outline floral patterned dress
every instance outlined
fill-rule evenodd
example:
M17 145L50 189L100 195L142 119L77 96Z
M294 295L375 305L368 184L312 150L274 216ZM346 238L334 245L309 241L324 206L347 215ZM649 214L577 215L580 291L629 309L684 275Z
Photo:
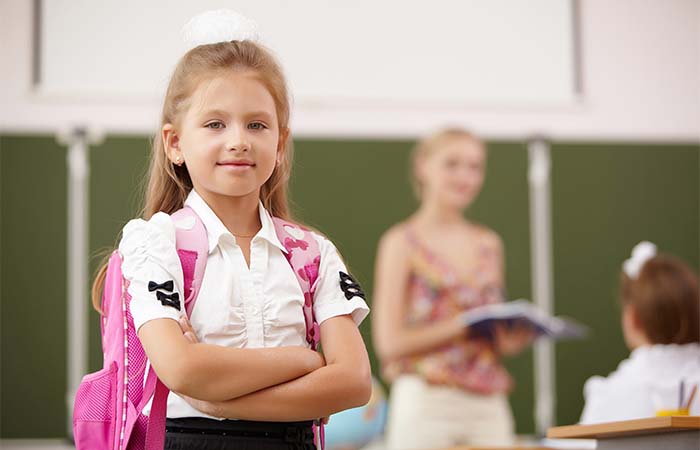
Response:
M408 326L427 325L434 321L447 318L481 305L503 301L504 295L503 287L499 281L501 268L498 251L487 237L489 230L479 227L477 239L477 256L474 267L466 273L457 273L452 266L429 249L418 237L409 224L405 234L411 248L410 260L411 272L408 283L407 296L407 315L405 319ZM487 395L509 391L512 385L512 379L503 366L490 341L469 336L465 333L464 337L426 353L404 357L391 361L383 367L383 374L390 381L402 374L415 374L424 378L428 383L456 387L475 393Z

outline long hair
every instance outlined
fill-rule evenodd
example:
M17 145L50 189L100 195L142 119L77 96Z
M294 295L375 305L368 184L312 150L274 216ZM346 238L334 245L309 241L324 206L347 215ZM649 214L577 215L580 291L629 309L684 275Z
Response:
M172 124L177 128L188 107L192 95L201 82L232 71L252 71L269 91L275 103L280 133L288 130L290 115L289 96L283 72L272 54L261 45L251 41L245 40L202 45L196 47L185 54L178 63L169 82L164 101L160 123L161 128L166 124ZM141 218L147 220L160 211L171 214L183 207L186 198L193 186L187 167L174 165L167 157L162 139L159 133L153 138L148 179ZM293 157L293 142L288 137L282 159L260 190L260 200L271 215L287 220L292 220L288 204L288 185ZM101 312L100 303L107 267L105 259L98 270L92 289L92 302L95 309Z

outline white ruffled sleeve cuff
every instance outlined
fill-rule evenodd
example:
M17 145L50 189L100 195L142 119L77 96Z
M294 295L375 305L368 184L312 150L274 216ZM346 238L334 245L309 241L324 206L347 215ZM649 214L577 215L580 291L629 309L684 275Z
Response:
M124 227L118 253L122 256L122 272L128 283L128 292L131 297L130 308L136 330L145 323L151 320L162 318L178 319L184 312L183 283L183 274L175 243L175 229L169 215L160 211L148 221L140 219L132 220ZM180 309L177 309L172 301L162 301L158 299L157 291L170 296L177 293ZM165 288L149 291L149 281L161 285L172 281L172 290Z

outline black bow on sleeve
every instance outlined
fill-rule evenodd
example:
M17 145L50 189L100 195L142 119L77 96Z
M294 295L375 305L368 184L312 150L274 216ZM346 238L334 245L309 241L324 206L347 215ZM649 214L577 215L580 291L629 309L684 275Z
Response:
M181 309L179 295L177 292L170 294L166 294L162 292L158 291L156 294L158 300L165 306L170 306L176 308L179 312Z
M360 297L365 300L365 294L362 289L360 285L356 282L352 276L341 271L339 272L340 278L340 286L343 291L345 296L347 300L349 300L356 296Z
M155 291L159 289L163 289L164 291L171 292L174 290L174 284L173 280L170 280L163 283L159 284L153 281L149 281L148 286L148 291L151 292Z

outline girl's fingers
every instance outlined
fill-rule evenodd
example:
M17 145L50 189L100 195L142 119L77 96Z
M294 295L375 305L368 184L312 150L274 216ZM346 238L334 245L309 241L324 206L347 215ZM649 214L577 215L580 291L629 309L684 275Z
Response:
M181 396L189 405L198 410L206 414L210 414L210 406L209 402L204 401L185 396Z
M178 322L184 335L190 342L195 343L199 342L193 329L187 317L183 316L178 320Z
M178 320L180 327L183 332L184 333L190 330L192 328L191 327L188 320L185 316L181 316Z
M526 326L519 326L513 333L515 340L523 345L525 345L531 341L534 337L533 331L530 327Z
M198 343L198 339L197 339L195 334L190 331L188 331L184 333L184 336L192 343Z

